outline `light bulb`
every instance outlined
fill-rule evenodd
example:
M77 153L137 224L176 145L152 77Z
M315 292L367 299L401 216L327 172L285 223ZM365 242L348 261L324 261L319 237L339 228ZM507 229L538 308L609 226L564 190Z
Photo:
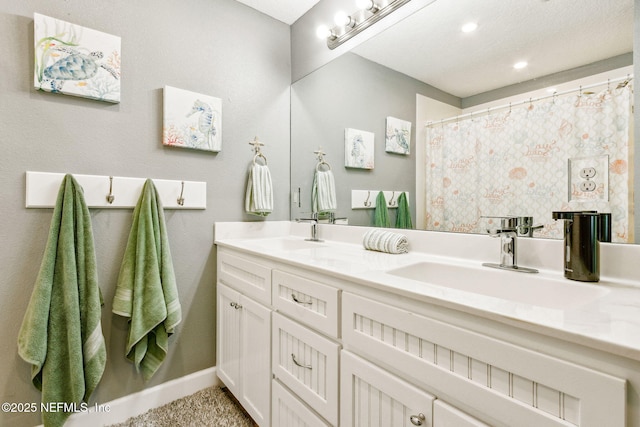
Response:
M356 7L359 9L370 9L373 5L373 0L356 0Z
M470 22L463 25L461 30L463 31L461 32L467 33L471 32L477 29L477 24L474 22Z
M324 25L320 25L319 27L318 25L316 32L316 36L321 39L325 39L331 36L332 33L330 28L328 26Z
M337 26L347 26L351 21L351 17L347 15L344 11L340 11L336 13L334 17L334 21Z
M521 61L514 64L514 68L517 69L522 69L526 67L527 67L528 63L525 61Z

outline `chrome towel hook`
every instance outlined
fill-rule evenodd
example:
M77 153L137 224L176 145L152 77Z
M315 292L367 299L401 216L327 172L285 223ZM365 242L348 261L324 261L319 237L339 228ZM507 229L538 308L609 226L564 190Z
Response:
M181 192L179 197L177 200L178 205L183 206L185 200L183 196L185 183L182 180L181 185Z
M366 207L370 207L372 203L369 199L370 199L370 191L367 192L367 197L365 201L364 202L364 206Z
M389 206L396 206L397 202L398 201L394 200L395 196L395 191L393 191L392 194L391 198L389 202Z
M107 202L110 204L112 204L115 198L115 197L113 194L113 176L109 176L109 193L106 197Z

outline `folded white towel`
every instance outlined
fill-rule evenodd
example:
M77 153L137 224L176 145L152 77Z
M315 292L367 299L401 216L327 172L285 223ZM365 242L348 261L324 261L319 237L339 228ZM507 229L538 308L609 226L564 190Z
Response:
M270 172L267 166L254 163L250 166L245 199L245 209L247 213L263 216L269 215L273 209L273 199L272 182Z
M408 253L408 240L406 236L402 234L382 229L372 229L365 234L363 240L363 245L365 249L395 254Z
M337 206L335 186L334 176L331 170L321 171L316 170L312 190L312 208L313 212L331 212L336 210Z

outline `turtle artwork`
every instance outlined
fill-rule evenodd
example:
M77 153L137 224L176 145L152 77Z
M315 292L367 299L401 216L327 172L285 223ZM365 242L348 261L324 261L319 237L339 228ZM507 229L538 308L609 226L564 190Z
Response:
M34 85L36 89L49 92L73 95L111 102L120 102L120 38L38 14L34 14L35 50L35 70Z
M387 117L386 122L385 151L389 153L403 154L406 155L410 154L411 127L412 122L403 120L392 117Z

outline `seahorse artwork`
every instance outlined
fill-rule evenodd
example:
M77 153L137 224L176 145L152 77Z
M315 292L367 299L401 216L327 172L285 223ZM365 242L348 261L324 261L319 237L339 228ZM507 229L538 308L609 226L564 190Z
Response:
M347 128L345 131L345 167L367 169L373 169L374 165L374 133L370 132Z
M187 118L199 112L200 114L198 120L198 129L203 135L208 149L213 150L214 146L216 133L217 132L215 122L215 114L212 109L211 106L199 99L197 99L194 103L189 113L187 113Z
M222 141L222 101L218 98L165 85L164 92L163 123L163 145L217 152L221 151Z
M119 37L100 32L36 13L34 19L35 56L34 61L34 87L39 90L84 97L103 101L120 102L120 81L121 77L120 64L120 56L121 42Z

